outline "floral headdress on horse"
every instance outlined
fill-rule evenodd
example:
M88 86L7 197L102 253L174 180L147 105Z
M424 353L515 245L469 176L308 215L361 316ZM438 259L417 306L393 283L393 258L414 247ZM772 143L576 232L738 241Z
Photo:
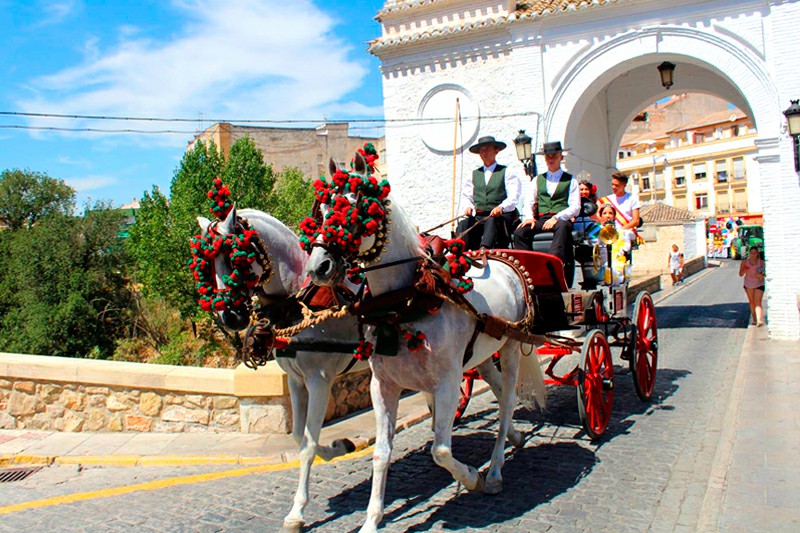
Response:
M367 262L377 258L381 251L386 237L385 220L390 202L387 198L390 192L390 186L386 179L379 181L374 175L374 163L379 157L372 143L367 143L358 151L366 164L365 172L357 172L352 161L350 172L332 165L331 182L321 178L316 180L313 185L316 199L319 203L329 205L330 209L320 218L310 215L300 222L301 232L300 245L307 253L311 254L312 244L319 238L330 251L343 257L352 257L359 261ZM359 252L363 239L372 235L376 236L375 245L365 252Z
M189 262L200 298L198 302L204 311L211 312L239 308L245 305L248 297L248 290L254 288L259 281L251 265L257 258L254 242L258 239L257 232L248 228L245 224L236 221L234 230L228 234L221 234L216 230L219 223L227 220L233 207L228 186L223 184L219 177L213 180L213 187L207 195L211 202L210 210L216 219L209 227L207 233L194 236L191 241L192 258ZM224 275L222 279L227 289L219 291L215 286L214 259L221 254L227 256L231 269L230 275Z

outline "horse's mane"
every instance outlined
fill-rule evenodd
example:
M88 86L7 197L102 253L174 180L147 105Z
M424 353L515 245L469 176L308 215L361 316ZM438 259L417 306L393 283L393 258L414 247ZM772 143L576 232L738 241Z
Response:
M390 208L391 212L388 218L392 221L392 225L388 226L392 233L389 236L390 242L399 247L404 247L400 254L405 251L407 257L416 256L423 254L422 244L419 239L419 232L417 226L411 222L407 214L400 204L395 202L390 195L388 199L392 200Z
M276 218L264 212L253 209L242 209L237 211L237 215L247 220L253 229L259 232L264 245L274 260L278 260L286 264L294 275L302 279L304 277L303 268L308 258L299 245L299 237L289 228ZM283 278L286 273L280 273Z

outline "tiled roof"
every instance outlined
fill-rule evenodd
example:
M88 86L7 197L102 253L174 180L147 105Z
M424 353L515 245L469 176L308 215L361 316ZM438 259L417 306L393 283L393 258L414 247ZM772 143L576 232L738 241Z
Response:
M700 117L693 121L682 125L666 133L671 133L685 131L728 122L732 122L747 118L744 112L735 107L734 109L724 110Z
M657 203L641 207L640 214L646 223L669 222L678 221L690 221L696 218L694 214L687 210L671 206L661 203Z
M551 14L579 11L586 8L600 6L613 3L618 3L624 0L534 0L517 2L517 9L514 14L518 19L525 18L536 18Z

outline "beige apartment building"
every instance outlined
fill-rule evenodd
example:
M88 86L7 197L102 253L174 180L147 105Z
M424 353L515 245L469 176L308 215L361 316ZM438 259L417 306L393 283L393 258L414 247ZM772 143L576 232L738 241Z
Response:
M309 180L328 174L328 164L330 157L339 164L349 163L357 149L367 142L372 142L380 156L377 171L382 175L386 174L386 157L384 137L374 137L350 135L348 123L327 123L314 128L280 128L236 125L228 123L217 123L195 136L186 149L191 150L198 139L206 142L213 141L226 156L235 141L248 135L262 152L266 164L271 164L274 171L281 172L288 167L298 167Z
M756 152L755 141L757 134L751 120L741 111L728 105L725 101L709 95L693 94L675 95L666 102L651 105L636 117L624 135L617 156L617 168L631 177L632 190L637 193L644 205L661 202L690 212L699 217L740 217L747 221L761 222L760 182L756 165L752 157Z

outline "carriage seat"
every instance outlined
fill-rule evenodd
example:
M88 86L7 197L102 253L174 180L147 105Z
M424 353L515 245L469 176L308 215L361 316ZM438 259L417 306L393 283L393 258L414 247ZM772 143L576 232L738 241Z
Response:
M549 232L545 232L543 233L539 233L534 236L532 244L533 246L533 251L549 253L550 245L553 238L553 233ZM583 232L579 231L572 231L572 238L573 244L580 242L583 237Z

